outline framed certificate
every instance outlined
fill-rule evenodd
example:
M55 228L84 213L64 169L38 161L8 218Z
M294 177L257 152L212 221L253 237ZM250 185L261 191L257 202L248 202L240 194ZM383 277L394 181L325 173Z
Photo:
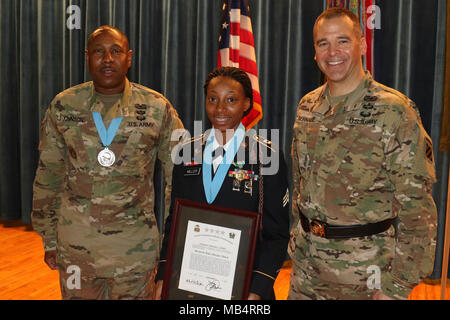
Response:
M162 294L162 299L189 300L187 299L207 300L211 299L236 300L247 299L252 271L253 260L257 237L260 217L258 213L210 205L187 200L176 199L174 207Z

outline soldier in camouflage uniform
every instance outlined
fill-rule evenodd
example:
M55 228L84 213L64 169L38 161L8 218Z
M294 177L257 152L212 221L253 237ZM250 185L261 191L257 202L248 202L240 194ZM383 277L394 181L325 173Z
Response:
M155 162L157 158L161 161L167 186L165 194L168 208L170 204L171 174L172 169L171 150L175 142L170 142L173 129L182 128L182 124L170 102L160 94L150 89L128 81L126 74L131 64L132 53L125 35L115 27L103 26L94 31L89 38L86 58L93 80L68 89L56 96L49 106L43 121L40 147L40 159L35 179L32 217L33 227L43 238L45 253L45 262L53 269L59 269L62 294L63 299L147 299L153 294L154 282L154 270L158 258L160 237L154 213L154 190L153 179ZM115 163L103 166L97 156L105 147L93 118L93 112L100 113L106 128L119 117L123 117L109 148L116 155Z
M289 299L405 299L415 285L432 272L433 267L436 223L436 208L430 192L435 176L431 140L424 129L417 109L412 101L399 92L375 82L369 72L364 72L361 59L366 50L365 40L362 36L357 17L345 9L328 9L315 21L314 36L317 63L327 78L327 83L303 97L298 106L292 144L293 170L293 212L295 220L288 251L293 261Z

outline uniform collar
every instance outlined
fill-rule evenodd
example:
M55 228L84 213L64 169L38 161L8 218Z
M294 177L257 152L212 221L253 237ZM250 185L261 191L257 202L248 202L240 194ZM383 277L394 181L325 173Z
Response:
M112 106L105 117L105 119L110 118L115 118L123 116L124 117L130 116L134 116L134 111L130 105L130 101L132 93L131 89L131 85L128 79L125 77L125 84L123 94L121 98ZM92 112L96 112L101 113L103 106L104 108L103 102L99 98L96 93L94 84L92 82L92 86L89 98L89 110Z
M210 139L211 135L213 135L213 150L214 150L219 147L223 147L224 151L226 152L228 149L233 139L231 139L224 145L223 146L218 142L213 129L212 129L208 137L207 137L206 141Z
M351 111L358 108L361 100L368 92L373 80L371 73L369 71L365 71L365 75L356 89L349 93L343 96L341 100L334 105L329 100L328 93L329 91L328 84L323 85L317 101L318 103L312 112L318 113L324 116L334 115L340 112L344 112Z

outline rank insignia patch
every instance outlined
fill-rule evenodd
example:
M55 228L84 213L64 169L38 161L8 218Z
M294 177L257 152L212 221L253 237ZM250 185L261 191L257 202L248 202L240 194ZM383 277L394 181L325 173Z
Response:
M427 158L430 162L433 162L433 149L432 142L427 136L425 139L425 154Z

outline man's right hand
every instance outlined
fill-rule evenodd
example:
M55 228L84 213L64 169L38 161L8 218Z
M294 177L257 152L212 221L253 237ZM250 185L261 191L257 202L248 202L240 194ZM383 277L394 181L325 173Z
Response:
M56 250L52 250L54 251L49 251L45 252L44 261L50 268L50 269L55 270L57 269L56 258Z

